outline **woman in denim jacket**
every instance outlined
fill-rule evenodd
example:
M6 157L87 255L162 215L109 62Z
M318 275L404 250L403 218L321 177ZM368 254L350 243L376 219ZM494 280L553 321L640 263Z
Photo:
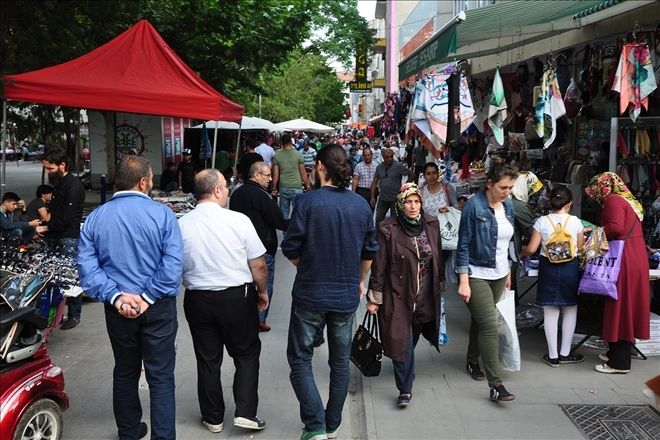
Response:
M479 367L478 359L481 354L490 390L490 399L494 401L510 401L516 397L506 390L500 377L500 371L496 305L504 289L510 287L511 277L508 255L508 248L514 232L514 215L512 202L509 197L512 191L517 174L513 168L505 165L495 165L489 170L485 189L468 200L462 212L456 256L456 269L459 279L458 293L466 303L472 315L469 338L466 368L474 380L484 380L484 376Z

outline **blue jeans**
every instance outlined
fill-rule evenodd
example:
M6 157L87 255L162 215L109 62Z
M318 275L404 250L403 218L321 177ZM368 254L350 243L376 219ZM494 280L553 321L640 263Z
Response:
M171 297L159 300L149 307L144 314L135 319L123 318L112 305L105 304L106 325L113 351L115 362L113 373L113 408L120 440L137 439L142 413L138 390L138 385L143 362L150 393L151 440L176 438L175 425L175 383L174 378L175 356L175 340L178 327L177 319L176 298Z
M267 319L273 294L274 279L275 261L275 256L267 253L264 256L268 271L267 288L269 300L269 305L267 309L259 313L260 322L265 323Z
M393 368L396 386L400 394L407 394L412 392L412 387L415 376L415 369L414 350L422 333L428 341L434 344L432 336L437 330L434 320L423 324L413 324L406 351L404 361L393 361Z
M281 209L284 219L287 220L290 218L290 214L293 208L292 209L294 198L303 193L303 190L300 188L280 188L279 193L279 205Z
M322 430L334 430L340 426L342 411L349 387L350 372L349 367L354 312L347 313L333 312L318 312L302 309L292 305L288 337L287 358L291 369L290 378L295 393L299 401L301 419L307 431ZM327 324L330 376L329 396L325 408L315 382L311 363L317 334Z
M53 249L56 250L64 256L76 259L78 252L78 238L62 238L58 239L47 239L45 240L48 246ZM82 301L82 293L76 297L67 297L68 313L68 319L74 319L79 321L81 317Z

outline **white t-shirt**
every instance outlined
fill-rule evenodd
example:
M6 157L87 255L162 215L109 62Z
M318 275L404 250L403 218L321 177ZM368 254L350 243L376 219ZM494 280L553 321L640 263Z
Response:
M444 207L448 207L449 205L447 198L446 191L442 182L439 189L435 194L430 192L427 185L423 185L422 191L423 205L424 213L431 215L438 218L439 212L439 208Z
M577 249L577 239L578 235L583 229L582 223L578 217L570 215L566 213L562 214L551 213L549 216L553 223L560 226L564 224L568 217L570 217L566 225L566 231L570 234ZM540 253L543 256L547 257L545 250L545 245L549 237L555 230L553 226L548 220L547 216L542 216L536 220L533 228L541 234L542 243Z
M472 272L471 277L488 280L495 280L503 278L509 273L510 267L508 259L509 242L513 236L514 232L513 226L506 217L504 207L494 210L498 228L498 234L496 248L496 268L489 268L478 266L468 265Z
M251 221L246 215L220 207L217 203L204 202L197 205L195 209L178 220L183 241L184 253L183 284L187 289L217 291L253 282L253 278L247 261L264 255L266 251Z
M274 155L275 157L275 152L273 148L268 145L264 143L261 144L255 148L255 152L261 155L263 159L264 162L270 166L272 166L272 162Z

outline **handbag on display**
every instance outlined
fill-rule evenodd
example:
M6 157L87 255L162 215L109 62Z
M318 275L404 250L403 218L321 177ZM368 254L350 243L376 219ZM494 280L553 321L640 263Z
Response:
M578 294L589 294L609 297L614 300L618 300L618 292L616 284L618 280L625 243L632 232L636 223L635 221L629 231L624 240L613 240L608 242L608 251L603 255L587 261L584 268L584 272L580 281L578 289Z
M381 361L383 354L383 350L378 327L378 320L376 314L371 314L367 311L362 323L357 329L352 342L350 359L353 363L362 373L365 377L373 377L379 375L381 368Z

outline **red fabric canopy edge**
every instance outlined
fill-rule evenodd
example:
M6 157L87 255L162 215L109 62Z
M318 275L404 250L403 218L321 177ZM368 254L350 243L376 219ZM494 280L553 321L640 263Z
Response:
M195 73L177 56L148 21L142 20L109 42L76 59L54 66L21 74L4 75L4 98L10 100L93 109L119 111L207 120L219 120L240 122L244 110L242 106L230 100L215 90Z

